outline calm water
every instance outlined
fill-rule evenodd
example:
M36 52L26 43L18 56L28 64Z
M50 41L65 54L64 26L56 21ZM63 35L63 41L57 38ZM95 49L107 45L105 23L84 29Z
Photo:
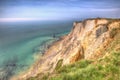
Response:
M35 59L34 56L36 53L37 55L40 50L44 49L43 45L49 44L50 42L54 41L53 35L57 36L60 35L64 34L70 31L70 30L72 26L72 22L60 22L54 21L56 22L52 22L48 21L50 22L28 22L6 23L0 23L0 79L6 78L7 79L11 76L17 72L21 71L27 68L34 63Z

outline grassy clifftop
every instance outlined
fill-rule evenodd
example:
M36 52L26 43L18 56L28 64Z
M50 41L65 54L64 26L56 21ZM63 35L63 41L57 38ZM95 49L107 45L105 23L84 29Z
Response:
M56 75L52 77L51 76L45 79L44 77L43 80L120 80L120 34L118 34L115 38L113 42L111 43L110 44L108 48L107 48L105 52L106 56L97 60L98 61L82 60L77 62L73 64L61 67L56 73Z
M53 72L43 73L38 74L37 76L28 78L28 80L120 80L120 25L119 20L107 20L108 21L106 24L106 20L101 20L99 18L98 22L96 18L94 22L94 23L99 24L91 30L92 31L85 31L90 29L89 28L90 25L95 26L88 22L88 27L84 30L85 32L85 34L89 32L89 35L88 35L83 39L84 43L84 51L82 51L83 53L86 49L87 50L85 55L89 57L90 51L92 52L95 50L94 54L91 55L95 55L93 57L89 59L85 58L81 58L81 59L73 63L68 64L64 65L62 64L67 60L65 59L69 57L68 56L63 60L62 58L58 60L54 69ZM74 29L72 35L73 36L68 36L68 38L70 37L74 38L77 34L80 34L76 37L79 39L79 36L83 33L75 32L79 30L78 29ZM76 28L79 28L79 24L82 24L80 23L76 23L74 24ZM104 37L106 36L102 34L110 35L108 37ZM75 58L79 57L79 55L76 55ZM94 37L95 35L96 32L97 37ZM70 50L72 50L75 48L73 47L74 48ZM99 43L101 41L103 42ZM82 50L82 48L79 49ZM73 53L69 53L72 54L74 54ZM102 23L104 22L105 24ZM107 33L106 31L107 29ZM99 41L97 42L95 41ZM72 60L74 60L73 58ZM100 24L101 23L103 24ZM89 45L90 44L92 45ZM87 45L89 46L86 46ZM96 51L97 50L99 51Z
M115 35L115 33L114 29L111 33L111 35L114 34L114 39L103 52L105 55L104 57L100 58L95 61L87 60L81 60L72 64L63 66L64 67L57 68L53 73L49 74L49 73L44 75L43 77L42 75L42 78L39 77L40 73L38 76L29 78L28 80L120 80L120 33L119 33ZM62 59L58 65L61 65ZM120 29L116 29L119 31L120 31Z

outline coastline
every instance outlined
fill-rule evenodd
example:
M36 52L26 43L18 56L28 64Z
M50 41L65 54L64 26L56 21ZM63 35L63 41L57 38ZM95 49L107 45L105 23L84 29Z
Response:
M21 77L24 78L25 74L26 76L28 72L28 75L32 70L33 72L33 69L40 61L43 56L47 54L45 54L46 50L47 50L53 45L60 41L68 34L70 33L68 31L63 33L57 34L57 37L55 38L50 37L52 38L48 40L47 40L38 46L38 47L34 48L33 50L34 54L33 56L34 58L34 63L29 66L28 67L28 68L23 71L23 70L14 75L10 77L10 80L21 80ZM36 48L37 48L38 51L34 51ZM42 49L41 50L41 48L42 48ZM22 79L22 80L23 80L23 79Z
M83 59L87 59L87 60L95 58L93 59L95 59L100 57L104 55L100 54L99 53L99 57L97 53L103 49L104 51L104 46L108 46L107 42L111 42L111 38L110 33L112 28L113 29L118 27L119 21L120 20L116 19L95 18L96 19L89 20L85 20L81 22L77 23L78 22L74 22L73 27L73 28L69 34L65 36L60 37L59 39L51 44L50 48L48 48L42 56L36 60L36 61L29 69L29 70L23 73L14 79L13 78L10 80L29 80L30 77L30 80L35 77L38 77L38 79L41 79L44 75L45 74L54 72L58 67L57 67L60 61L61 62L61 66L67 65L68 64L73 63L79 60ZM93 50L91 52L91 45L92 47L94 46ZM100 34L100 35L98 35L99 28L101 31L99 32ZM108 26L103 26L106 24ZM105 29L105 31L102 30ZM90 54L87 53L90 52ZM102 40L105 39L104 41ZM101 36L99 37L97 36ZM113 27L114 26L116 27Z

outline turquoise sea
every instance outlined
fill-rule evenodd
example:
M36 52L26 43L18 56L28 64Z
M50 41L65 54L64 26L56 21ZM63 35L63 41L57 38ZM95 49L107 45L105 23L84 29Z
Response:
M45 21L39 22L40 21L36 22L14 22L0 23L0 80L2 79L6 80L10 78L12 76L16 74L29 68L36 60L35 55L38 55L43 53L46 48L47 50L47 46L51 44L52 42L56 40L61 36L68 33L70 30L72 26L72 22L68 21Z

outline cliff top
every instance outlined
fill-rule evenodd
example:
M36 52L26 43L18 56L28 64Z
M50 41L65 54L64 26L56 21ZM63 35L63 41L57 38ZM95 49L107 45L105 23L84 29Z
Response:
M29 78L30 77L34 77L38 75L40 76L36 77L41 79L42 77L39 75L43 74L50 73L51 74L55 72L55 71L59 71L60 68L65 65L72 64L73 64L78 61L85 60L96 61L108 54L108 52L111 53L110 51L106 52L110 46L111 44L109 43L113 43L116 38L117 40L115 41L119 41L118 35L120 34L120 19L101 18L100 18L90 18L92 19L87 19L81 22L74 22L73 24L73 28L69 34L63 37L63 38L56 42L47 50L46 51L42 58L29 70L29 72L24 75L23 79ZM115 45L118 46L118 50L120 47L119 45ZM68 73L68 75L70 74L72 73ZM78 70L80 69L78 68L77 68ZM62 77L62 75L59 76ZM116 37L117 35L117 39ZM96 63L95 61L94 63ZM83 65L84 67L84 64Z

